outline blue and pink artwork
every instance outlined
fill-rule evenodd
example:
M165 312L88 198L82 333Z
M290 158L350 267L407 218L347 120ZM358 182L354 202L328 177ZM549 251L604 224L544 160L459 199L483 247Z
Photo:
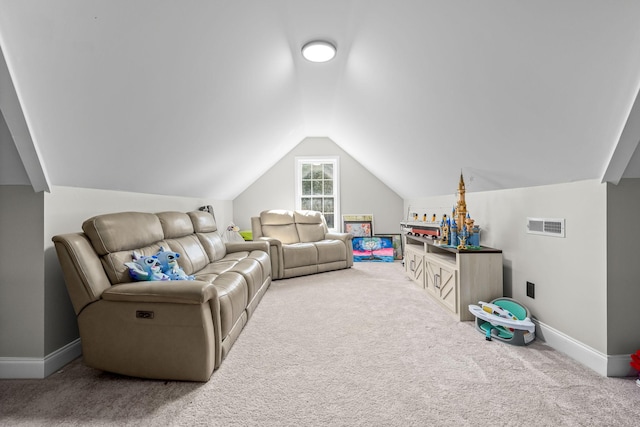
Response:
M353 252L354 262L394 262L394 257L393 238L385 236L376 236L372 237L353 237Z

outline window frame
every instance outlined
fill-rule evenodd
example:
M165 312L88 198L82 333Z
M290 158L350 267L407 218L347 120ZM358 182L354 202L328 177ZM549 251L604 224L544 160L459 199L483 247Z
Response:
M295 177L296 181L295 190L295 205L297 210L302 209L302 200L303 196L302 191L302 166L308 164L333 164L333 175L332 179L333 183L333 189L332 196L334 200L334 227L330 227L329 230L333 232L339 231L340 227L340 167L339 156L295 156Z

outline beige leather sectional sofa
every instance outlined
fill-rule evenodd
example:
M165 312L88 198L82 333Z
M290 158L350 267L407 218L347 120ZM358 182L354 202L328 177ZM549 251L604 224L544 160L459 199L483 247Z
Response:
M186 213L175 212L151 213L129 212L100 215L87 220L82 225L83 232L55 236L53 239L73 306L77 316L85 363L93 368L131 376L160 379L206 381L223 360L271 283L271 266L268 243L259 241L224 243L218 234L214 217L206 212L197 211ZM147 256L156 254L161 246L180 254L179 264L186 274L195 276L195 280L131 282L125 262L131 262L133 250Z
M268 210L260 213L258 217L251 217L253 240L269 242L272 267L272 279L279 279L311 274L333 270L349 268L353 265L352 235L347 233L330 233L324 217L320 212L300 210L293 211L287 210Z

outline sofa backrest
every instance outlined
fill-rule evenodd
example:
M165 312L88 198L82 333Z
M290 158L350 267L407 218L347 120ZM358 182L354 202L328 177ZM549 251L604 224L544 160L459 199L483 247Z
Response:
M268 210L260 213L260 226L261 236L278 239L284 244L290 244L304 242L316 242L324 239L328 230L324 216L320 212L305 210Z
M132 261L133 250L145 256L154 255L162 248L180 253L178 263L188 275L204 267L211 260L222 258L226 255L226 246L222 242L212 215L205 212L198 211L189 213L173 212L165 212L156 214L139 212L124 212L99 215L86 220L82 225L83 233L71 233L52 236L76 314L80 313L87 305L100 299L102 293L112 285L131 282L128 267L124 264Z
M263 236L276 239L280 241L284 244L288 244L299 243L300 241L295 223L293 212L286 210L268 210L260 213L260 218L262 233Z
M122 212L96 216L87 220L82 224L82 228L100 259L111 284L116 284L131 281L125 262L131 262L133 249L142 255L149 256L158 252L160 246L169 246L164 240L164 232L159 218L155 214L138 212Z
M195 232L206 253L211 261L216 261L223 258L226 254L226 247L220 235L217 230L217 225L214 218L210 213L201 211L194 211L187 213L191 220Z
M177 262L188 276L204 268L209 262L209 258L203 246L195 233L193 224L189 215L181 212L163 212L156 214L160 221L164 234L164 238L168 245L167 249L180 254Z
M300 242L316 242L324 239L328 230L325 219L322 213L315 211L294 211L293 214Z
M130 282L129 270L125 263L132 261L133 250L145 256L155 255L161 248L179 253L178 263L185 273L190 275L204 268L210 261L222 258L226 253L225 246L219 235L212 214L198 211L189 213L175 212L148 213L138 212L125 212L101 215L90 218L83 223L82 228L99 257L111 284Z

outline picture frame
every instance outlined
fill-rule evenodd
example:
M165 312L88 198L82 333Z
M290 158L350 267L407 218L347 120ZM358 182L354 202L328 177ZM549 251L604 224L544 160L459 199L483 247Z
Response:
M392 240L393 249L394 253L394 260L403 260L404 250L403 243L402 234L398 233L391 233L389 234L376 234L375 237L390 237Z
M352 215L343 215L342 218L343 225L342 232L351 234L355 237L374 237L373 220L373 214L362 214L356 215L350 214Z
M371 237L353 237L353 258L354 262L394 262L393 236L373 236Z

